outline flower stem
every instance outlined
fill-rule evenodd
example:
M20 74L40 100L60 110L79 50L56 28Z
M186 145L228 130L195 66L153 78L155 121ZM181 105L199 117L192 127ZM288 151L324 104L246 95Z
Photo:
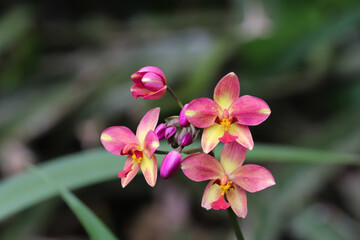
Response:
M183 106L183 105L179 99L176 95L174 91L168 86L167 85L167 90L172 96L178 104L182 110Z
M155 153L158 154L164 154L164 155L169 153L169 151L156 150Z
M229 208L227 209L229 217L229 218L232 224L237 240L244 240L244 237L243 236L237 220L237 217L231 208Z
M201 147L197 147L199 148L195 148L186 150L182 150L181 153L187 154L191 154L201 152L203 151Z

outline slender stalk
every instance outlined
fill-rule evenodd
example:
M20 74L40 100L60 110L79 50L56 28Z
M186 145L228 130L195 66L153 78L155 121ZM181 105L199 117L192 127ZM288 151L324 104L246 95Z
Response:
M201 152L203 151L201 147L197 147L199 148L195 148L181 151L181 153L187 154L191 154Z
M156 150L155 153L157 154L161 154L165 155L169 153L169 151Z
M227 209L229 217L229 218L232 224L235 234L237 238L237 240L244 240L244 238L242 234L241 230L237 221L237 217L231 208L229 208Z
M183 105L179 99L176 95L174 91L168 86L167 85L167 90L172 96L178 104L182 110L183 106Z

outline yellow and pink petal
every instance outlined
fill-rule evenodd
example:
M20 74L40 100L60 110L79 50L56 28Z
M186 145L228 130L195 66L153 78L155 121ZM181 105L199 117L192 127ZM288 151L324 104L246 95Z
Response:
M235 170L240 167L243 163L245 159L246 155L246 148L242 146L239 143L235 142L231 142L233 143L228 143L224 144L221 154L220 159L220 161L225 170L225 172L229 175Z
M232 123L228 128L229 133L234 136L237 136L238 138L236 140L239 144L245 147L251 151L254 145L254 144L251 133L248 126L237 124L239 123Z
M122 187L125 188L137 174L140 168L140 164L136 162L133 162L133 160L131 156L130 156L125 160L124 170L119 172L118 176L123 178L121 178ZM130 167L131 165L131 167L130 171L128 171ZM124 177L125 173L127 175ZM124 172L126 169L127 172Z
M154 131L158 121L160 110L160 108L155 108L150 110L149 110L141 120L137 128L136 135L140 143L140 145L144 147L144 144L145 138L149 131Z
M144 149L143 151L150 159L154 153L160 145L158 138L154 131L150 130L147 134L145 138L144 145Z
M159 68L152 66L147 66L142 68L136 73L138 73L143 74L151 72L152 73L156 74L162 78L164 82L165 85L166 83L166 79L164 73Z
M202 181L221 178L225 173L223 168L219 161L215 158L207 154L200 153L198 154L194 154L187 157L183 160L181 167L184 174L190 179L197 182Z
M143 96L143 99L148 100L153 100L161 98L166 92L167 88L167 86L165 86L161 88L155 92L152 92L148 94Z
M211 209L211 204L219 199L222 194L222 192L220 187L218 184L214 184L216 180L211 180L207 185L204 191L204 194L203 194L201 206L206 209L208 210Z
M144 154L140 164L142 166L140 166L143 173L145 179L148 184L152 187L154 187L156 183L157 179L157 160L155 155L154 155L150 158L148 157Z
M235 184L234 183L234 188L230 189L226 194L226 197L230 204L232 209L238 217L245 218L247 214L247 199L246 192L240 187Z
M214 93L214 101L223 109L228 109L233 102L237 99L239 98L240 92L240 84L238 79L235 73L231 72L222 78L218 83L215 88Z
M266 120L270 116L271 111L267 103L263 100L259 98L247 95L244 95L239 98L230 106L229 111L230 115L236 118L238 123L244 125L253 126L258 125Z
M220 125L215 123L215 124L209 127L204 129L202 136L201 143L202 148L205 153L209 153L211 150L215 148L215 147L219 142L220 140L218 139L224 136L225 131L224 127Z
M132 131L126 127L120 126L114 126L106 129L102 132L101 137L101 142L107 151L108 151L113 154L118 155L122 155L121 152L124 147L128 144L138 144L138 140Z
M216 103L212 100L208 98L200 98L194 100L189 103L185 112L186 117L189 122L196 127L200 128L204 128L209 127L215 123L215 119L222 114L222 111L218 104Z
M251 192L251 193L259 191L271 186L275 185L275 181L270 171L265 168L258 165L252 164L248 164L242 166L237 169L232 173L231 172L230 178L238 185L247 191Z
M230 205L228 202L226 202L224 195L221 195L219 199L216 201L212 203L211 204L211 208L215 210L224 210L231 206Z

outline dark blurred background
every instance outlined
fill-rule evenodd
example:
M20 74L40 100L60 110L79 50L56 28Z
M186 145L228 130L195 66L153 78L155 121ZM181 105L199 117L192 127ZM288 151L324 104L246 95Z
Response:
M134 130L142 116L151 108L161 106L161 119L180 113L176 103L167 95L161 100L147 101L133 98L129 89L132 84L129 76L144 66L150 65L162 68L169 84L184 102L201 97L212 97L213 88L221 77L232 71L238 75L241 85L241 95L249 94L262 98L271 106L272 113L269 119L261 125L251 129L255 143L277 144L356 154L360 154L360 6L357 0L326 0L304 1L287 0L167 1L82 1L9 1L3 0L0 4L0 136L1 179L5 179L22 171L24 162L28 161L39 164L62 155L100 147L99 137L102 130L111 125L125 125ZM241 223L246 239L328 239L360 239L360 168L356 165L329 165L278 163L261 163L273 172L278 185L262 192L248 195L249 215ZM204 183L193 183L180 172L170 180L159 179L155 189L151 189L140 175L124 190L119 179L76 190L75 194L99 216L120 239L235 239L225 212L204 210L200 206ZM59 198L54 198L13 216L0 224L0 239L88 239L83 228L71 211Z

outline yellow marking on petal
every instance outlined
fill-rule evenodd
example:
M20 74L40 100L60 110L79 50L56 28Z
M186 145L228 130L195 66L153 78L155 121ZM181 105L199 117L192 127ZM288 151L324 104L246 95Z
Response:
M110 135L106 134L102 134L101 137L102 140L107 141L112 141L113 139Z
M230 181L225 185L220 185L221 191L222 191L222 195L226 194L230 189L231 187L232 189L232 181Z
M134 153L132 156L133 162L135 162L140 163L143 158L144 157L139 157L138 159Z
M160 146L159 142L153 141L155 142L152 142L151 146L154 148L156 148Z
M271 113L270 109L266 108L265 109L261 109L257 112L264 114L270 114Z
M196 115L196 111L191 110L187 110L186 109L185 114L187 117L191 117Z

